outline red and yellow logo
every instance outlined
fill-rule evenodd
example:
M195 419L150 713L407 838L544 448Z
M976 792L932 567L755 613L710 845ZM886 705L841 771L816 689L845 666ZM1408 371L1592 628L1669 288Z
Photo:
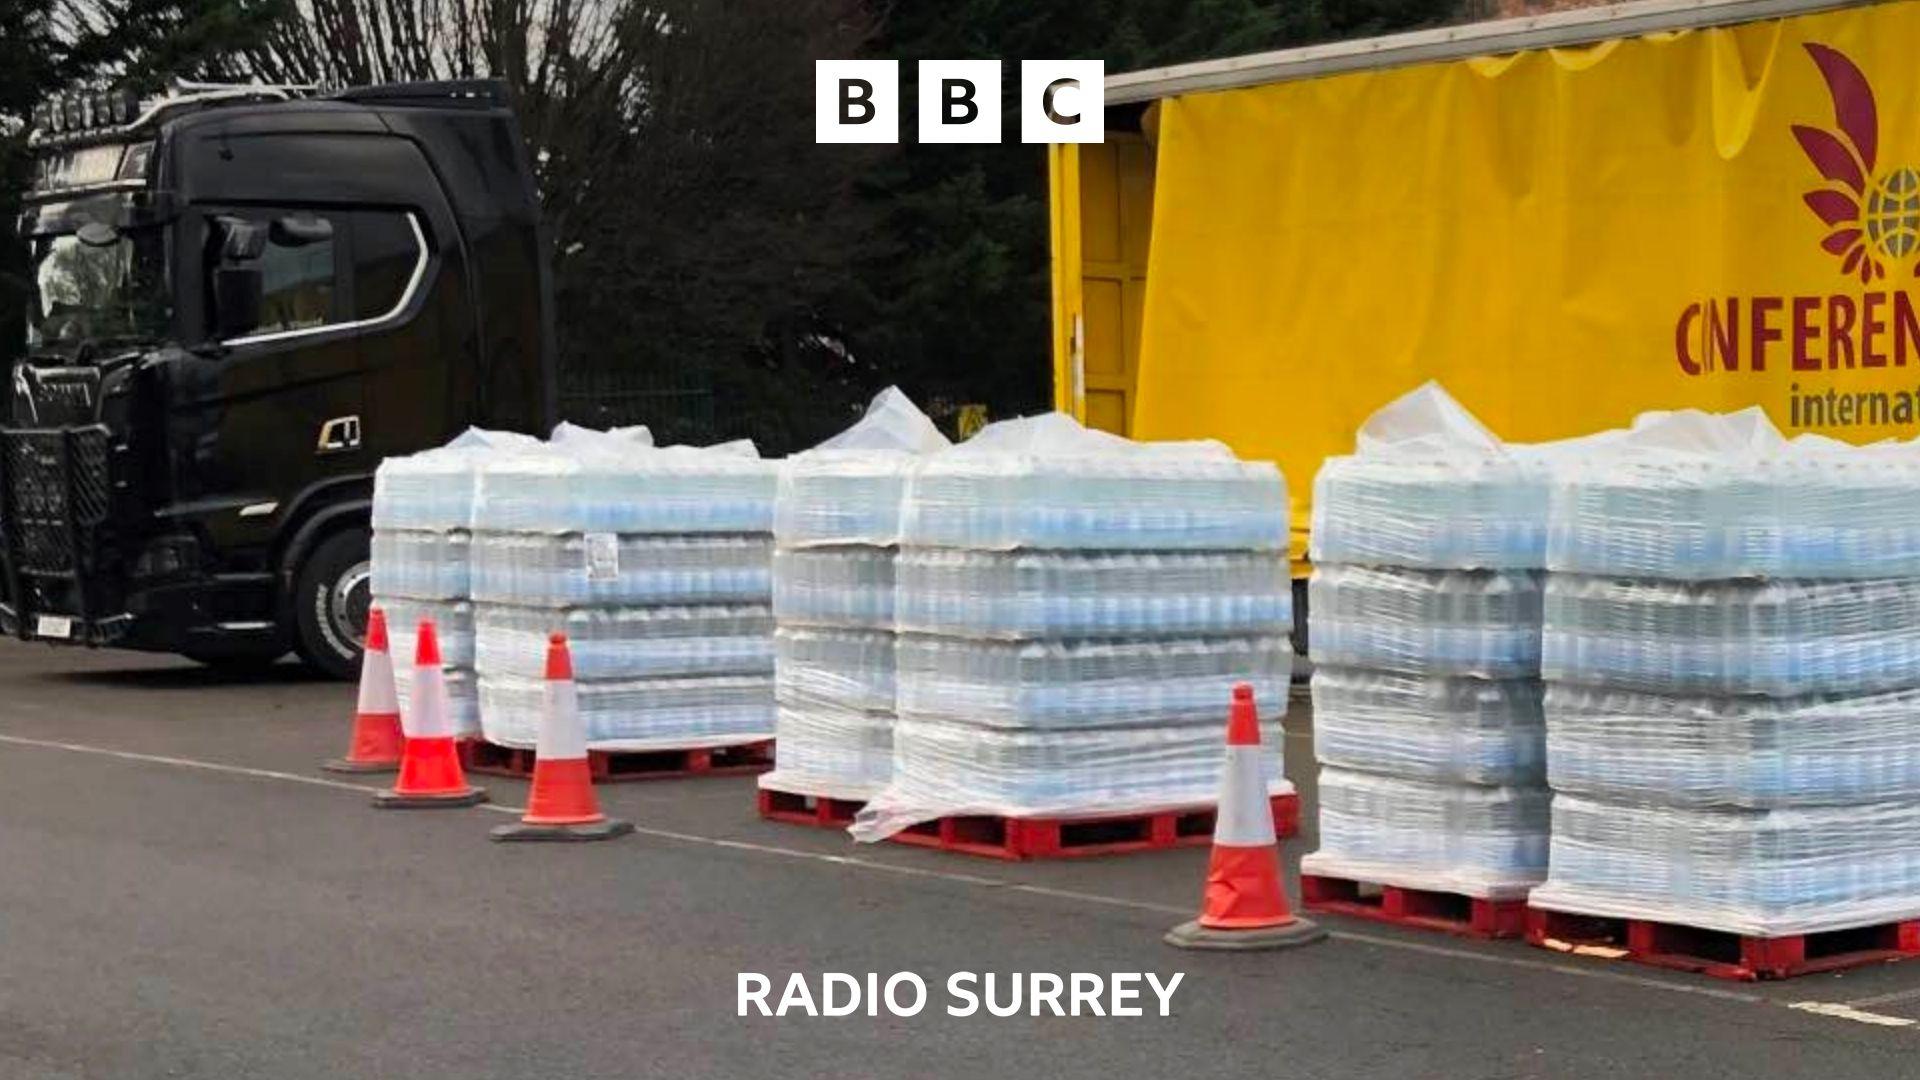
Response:
M1804 46L1821 73L1834 103L1835 130L1796 124L1791 129L1804 152L1830 186L1805 193L1804 202L1831 230L1820 243L1823 249L1841 259L1841 272L1855 274L1863 284L1885 277L1885 263L1904 261L1920 249L1920 172L1904 166L1875 175L1879 130L1876 104L1870 84L1858 67L1838 50L1810 42Z
M1852 293L1712 297L1686 305L1676 323L1673 340L1676 362L1687 375L1700 376L1713 371L1763 373L1772 365L1801 374L1920 365L1920 312L1907 289L1882 287ZM1920 170L1905 166L1879 169L1879 116L1872 88L1859 67L1836 49L1808 42L1803 47L1820 74L1833 104L1833 126L1793 124L1790 132L1823 183L1801 196L1824 230L1817 246L1837 260L1839 271L1866 286L1888 279L1888 267L1909 266L1909 275L1920 271ZM1802 413L1797 396L1789 411L1797 425ZM1847 416L1854 408L1835 398L1840 415ZM1910 423L1914 407L1912 401L1901 408ZM1826 423L1824 406L1810 424Z

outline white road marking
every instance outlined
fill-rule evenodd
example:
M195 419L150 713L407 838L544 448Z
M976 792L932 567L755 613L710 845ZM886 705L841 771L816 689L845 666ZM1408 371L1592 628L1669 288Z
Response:
M373 794L381 788L326 778L191 759L126 751L80 744L0 734L0 743L66 751L103 756L130 761L169 765L189 769L289 782Z
M1857 1006L1920 996L1920 988L1846 1002L1780 1002L1755 994L1627 974L1596 965L1565 965L1542 960L1493 954L1346 930L1329 931L1334 940L1460 960L1590 979L1745 1004L1780 1005L1808 1014L1878 1026L1903 1028L1917 1025L1920 1021L1862 1011ZM1184 917L1193 914L1192 909L1007 880L988 876L917 867L850 856L638 826L635 833L659 839L986 888ZM83 744L0 734L0 744L56 750L263 780L281 781L371 795L382 789L378 786L203 760L119 750ZM525 807L486 802L476 809L517 816L524 814Z
M1787 1007L1796 1010L1832 1018L1879 1026L1904 1028L1914 1026L1920 1022L1910 1018L1892 1016L1864 1011L1843 1003L1833 1002L1805 1001L1790 1003Z

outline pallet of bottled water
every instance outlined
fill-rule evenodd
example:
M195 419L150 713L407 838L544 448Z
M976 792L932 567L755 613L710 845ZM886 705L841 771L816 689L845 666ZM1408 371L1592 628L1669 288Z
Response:
M1219 443L1136 443L1054 414L992 424L966 443L927 458L909 477L895 575L899 725L894 738L894 780L854 822L855 838L875 841L918 822L959 815L990 814L1011 817L1104 816L1208 805L1217 790L1225 712L1234 684L1248 681L1275 720L1285 711L1291 668L1291 590L1286 568L1288 506L1284 481L1271 463L1240 461ZM1273 794L1286 794L1278 736L1270 744Z
M895 581L903 505L910 479L927 456L949 449L950 442L904 394L891 386L875 396L858 422L820 445L787 461L782 469L774 515L773 606L779 628L776 633L777 768L759 779L764 790L831 799L866 800L884 788L891 775L896 696Z
M1349 883L1454 894L1480 901L1514 901L1545 876L1548 829L1543 694L1539 674L1549 463L1566 449L1506 445L1436 384L1428 384L1379 409L1358 429L1355 454L1327 459L1315 480L1308 611L1317 758L1320 764L1320 847L1302 872Z

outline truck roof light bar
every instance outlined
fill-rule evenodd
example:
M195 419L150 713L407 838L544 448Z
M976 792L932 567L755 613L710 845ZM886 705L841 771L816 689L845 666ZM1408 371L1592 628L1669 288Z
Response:
M155 122L162 113L185 106L223 101L286 100L317 94L318 86L294 84L222 84L173 80L165 94L142 101L129 89L90 93L78 92L56 96L34 107L34 126L29 138L30 149L112 139Z

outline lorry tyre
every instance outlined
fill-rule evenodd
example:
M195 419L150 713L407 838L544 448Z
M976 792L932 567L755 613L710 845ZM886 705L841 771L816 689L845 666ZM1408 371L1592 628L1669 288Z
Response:
M366 530L354 528L332 534L312 549L297 573L293 598L296 649L303 660L321 673L337 679L357 678L370 600L370 536Z

